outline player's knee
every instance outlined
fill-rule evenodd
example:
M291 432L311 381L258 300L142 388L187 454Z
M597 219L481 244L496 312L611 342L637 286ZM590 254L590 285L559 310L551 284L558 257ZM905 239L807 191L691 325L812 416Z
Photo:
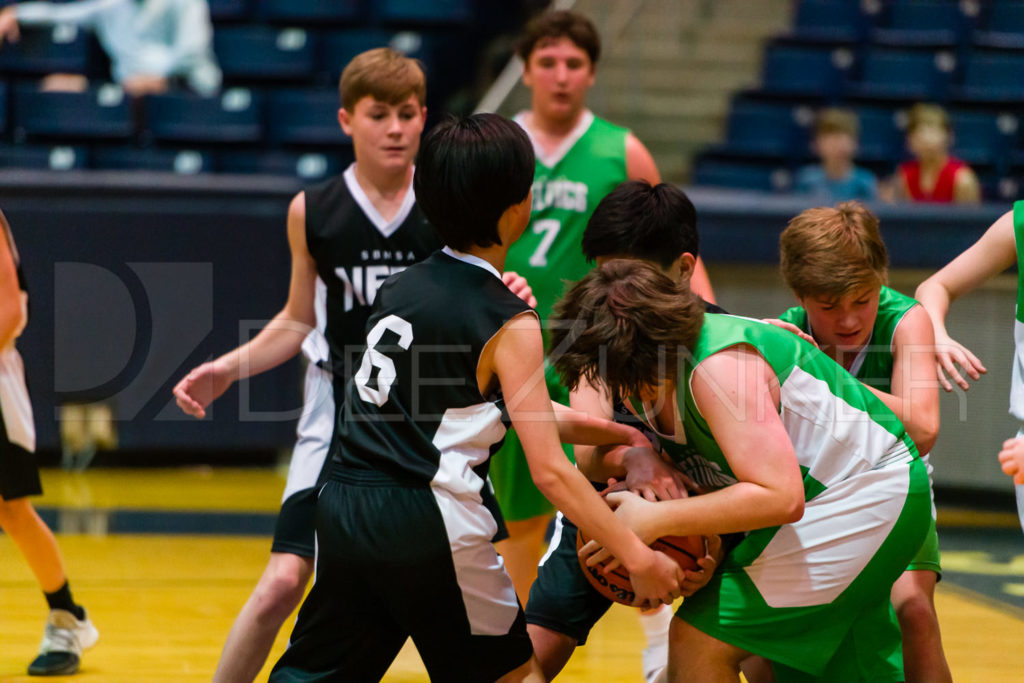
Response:
M0 499L0 527L10 533L28 523L32 516L32 510L27 500L23 499L18 499L9 501Z

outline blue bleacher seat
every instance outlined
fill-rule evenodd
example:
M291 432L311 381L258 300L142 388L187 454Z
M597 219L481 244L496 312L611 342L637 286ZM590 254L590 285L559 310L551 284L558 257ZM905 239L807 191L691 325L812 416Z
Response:
M0 80L0 134L6 133L7 128L8 88L6 82Z
M310 182L321 180L341 172L352 160L351 152L343 153L265 151L242 151L238 152L226 152L220 155L219 170L229 173L253 173L297 177Z
M1018 121L1015 115L1007 113L1001 114L989 112L971 112L955 111L950 113L954 134L953 154L973 166L992 165L997 172L1003 170L1008 151L1012 148L1014 139L1018 129Z
M387 23L401 24L416 23L439 24L468 24L473 18L473 0L374 0L371 6L375 18Z
M806 130L797 123L795 107L789 105L742 101L734 102L728 116L726 145L724 151L731 155L758 157L786 158L796 153L802 153L806 146Z
M86 73L90 71L90 43L93 39L90 34L73 26L60 25L49 28L40 28L22 27L20 42L12 44L6 41L0 49L0 73L24 75L44 75L57 72L68 73Z
M287 79L293 82L311 79L314 75L316 55L316 34L301 28L287 28L279 29L266 26L239 26L216 30L214 37L214 50L227 80L250 80Z
M851 43L860 39L867 22L859 3L849 0L800 0L796 6L793 36L808 42Z
M85 169L88 164L88 151L85 147L61 145L53 146L15 145L0 145L0 168L7 167L60 171Z
M151 148L141 149L133 147L97 147L92 152L92 167L96 169L109 170L141 170L171 172L183 175L191 175L210 172L215 169L211 153L194 150L160 149Z
M730 161L714 159L699 159L696 165L694 180L694 185L705 185L740 189L766 191L782 191L790 189L792 180L791 175L783 166L753 162Z
M231 88L214 97L206 98L186 93L171 93L146 97L144 103L146 127L155 139L163 141L226 143L250 143L263 141L263 99L259 94L243 88Z
M967 101L990 102L1018 102L1024 98L1024 53L980 49L974 51L967 63L964 73L963 86L955 93L959 98Z
M857 158L859 162L893 164L905 156L905 132L898 124L897 111L888 108L864 106L853 109L859 120L859 140Z
M33 85L23 85L15 90L13 99L12 126L16 138L84 138L129 139L135 132L135 128L131 100L118 85L106 84L81 92L41 92Z
M896 0L892 5L887 20L883 21L883 25L872 30L870 36L873 42L895 46L915 46L952 47L969 33L973 20L963 9L967 6L953 0Z
M974 44L983 46L1016 48L1024 48L1024 4L1019 0L994 0L988 12L982 28L974 32Z
M271 143L290 145L346 145L350 143L340 127L337 115L340 105L338 92L333 90L314 91L292 90L279 90L269 94L267 102L267 138Z
M331 79L335 83L345 65L358 54L367 50L379 47L391 47L410 57L423 61L429 78L431 67L431 41L420 32L408 31L397 32L374 29L332 31L323 37L320 58L321 70L329 74Z
M209 5L211 18L214 22L231 21L243 21L249 19L251 14L251 4L250 0L209 0Z
M762 89L770 93L835 97L841 95L854 58L852 50L844 46L832 47L797 46L778 44L769 47L766 51L762 72Z
M900 100L920 100L945 101L956 66L956 58L952 52L944 51L901 49L873 45L863 54L860 82L851 88L851 92L861 97Z
M321 25L326 22L352 22L360 17L360 0L262 0L260 7L262 17L268 20L278 22L297 22Z

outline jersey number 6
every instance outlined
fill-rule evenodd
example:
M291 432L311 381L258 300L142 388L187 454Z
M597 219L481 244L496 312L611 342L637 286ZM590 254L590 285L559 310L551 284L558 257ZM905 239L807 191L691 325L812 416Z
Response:
M377 322L367 336L367 348L363 355L359 368L353 378L357 386L360 397L365 401L381 407L387 402L391 389L396 377L396 369L393 361L375 348L386 331L391 331L399 337L397 344L403 349L408 349L413 339L413 331L410 323L395 315L389 315ZM378 369L376 388L370 387L369 384L374 368Z

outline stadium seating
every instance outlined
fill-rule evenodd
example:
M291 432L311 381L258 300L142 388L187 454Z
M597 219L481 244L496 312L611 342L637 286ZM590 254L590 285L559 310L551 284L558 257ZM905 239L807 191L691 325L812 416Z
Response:
M860 81L850 88L851 94L864 98L910 101L923 100L942 101L946 99L956 64L956 58L953 52L886 47L882 46L870 46L863 55Z
M1017 0L994 0L988 10L987 14L973 35L973 42L975 46L1002 48L1024 49L1024 4Z
M711 185L736 189L766 191L784 191L789 189L792 181L791 175L784 165L710 158L701 158L696 162L694 183L700 185Z
M92 167L97 169L112 170L141 170L170 172L182 175L190 175L213 172L214 168L213 156L208 152L192 150L122 147L97 147L92 150Z
M785 158L802 151L806 145L806 132L804 126L809 120L802 125L797 121L797 111L794 106L741 100L735 101L729 115L727 126L727 137L724 149L717 150L732 156L743 156Z
M332 23L350 23L359 19L361 15L361 8L359 0L261 0L259 7L262 18L275 22L301 23L322 25Z
M271 143L279 145L305 145L321 147L334 147L348 144L348 139L341 130L336 116L340 106L338 91L310 90L277 90L269 94L267 105L267 138Z
M995 102L1018 103L1024 98L1024 52L1006 51L986 49L977 49L972 54L965 68L962 87L953 91L959 100L979 102Z
M869 20L862 11L860 3L847 0L800 0L796 7L793 31L791 37L805 42L842 43L852 43L861 39Z
M953 154L976 167L985 164L991 165L997 172L1005 169L1005 165L1008 161L1007 152L1011 149L1019 127L1018 119L1015 115L1007 113L952 111L950 116L954 131L954 139Z
M431 0L426 2L422 0L374 0L371 6L375 17L385 23L394 24L419 23L428 24L466 24L473 18L473 9L471 0Z
M762 90L768 93L837 97L841 95L853 63L853 50L843 46L808 46L777 44L769 47L766 52L762 72Z
M52 28L24 28L21 32L21 38L17 44L5 43L0 49L0 74L26 76L41 76L55 72L84 74L91 72L91 44L94 39L91 34L71 26L59 25Z
M898 46L954 47L971 32L974 17L964 11L968 4L944 0L895 0L878 26L870 32L870 39L875 43Z
M224 91L221 95L207 98L181 92L147 96L143 102L147 132L157 141L216 143L257 143L262 141L264 129L263 118L263 100L261 95L245 88L235 88Z
M250 18L252 9L252 0L207 0L210 8L211 19L215 22L244 21Z
M898 110L882 107L861 106L853 108L860 126L860 136L857 157L861 162L870 163L878 162L892 166L906 155L904 144L905 135L901 127Z
M492 21L510 11L466 0L208 0L214 27L214 49L224 74L224 94L205 99L177 91L113 103L107 57L91 32L67 26L43 29L22 26L22 41L0 48L0 167L24 163L31 168L59 167L164 170L174 172L242 172L284 174L313 180L321 168L330 173L348 163L352 148L337 124L338 80L341 70L356 54L374 47L389 46L422 61L429 78L428 98L432 111L442 111L449 95L473 79L471 64L488 37L510 29L509 21ZM38 92L39 78L52 73L78 73L89 77L90 89L87 93L63 94ZM181 145L195 149L180 153Z
M36 139L40 138L61 139L98 138L116 140L127 140L135 134L135 127L130 99L119 86L108 84L81 93L67 92L41 92L33 85L22 85L14 91L12 125L16 139Z
M227 82L247 82L260 83L270 80L290 81L292 84L309 80L315 69L317 49L317 34L302 28L276 28L268 26L239 26L219 29L214 33L214 49Z
M217 170L229 173L253 173L294 176L310 182L321 180L341 172L352 160L351 149L340 152L334 150L330 153L314 152L258 151L225 152L221 154Z
M11 167L41 170L51 170L58 171L79 170L87 168L89 160L87 147L79 146L57 145L52 147L29 145L12 145L2 144L0 148L0 167Z

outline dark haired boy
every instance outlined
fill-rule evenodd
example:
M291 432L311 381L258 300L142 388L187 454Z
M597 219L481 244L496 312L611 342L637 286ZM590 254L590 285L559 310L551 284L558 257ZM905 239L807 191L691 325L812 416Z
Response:
M699 252L696 209L684 191L667 183L654 184L639 180L623 182L601 200L586 226L581 243L585 258L599 267L613 258L641 259L650 262L675 281L689 284ZM576 526L558 513L552 540L543 558L526 607L528 627L540 663L550 681L565 666L576 647L585 644L590 631L612 603L591 588L579 565L576 554ZM698 481L702 487L724 486L703 463L677 450L666 450L662 456L648 447L610 450L576 445L574 453L578 468L601 490L612 477L650 500L677 498L686 494L687 487ZM568 397L573 409L644 428L619 399L611 397L599 383L582 382ZM665 667L671 610L665 606L660 612L644 613L640 619L648 640L643 656L644 680L653 681ZM700 560L704 572L688 572L683 594L690 594L708 581L721 555L716 539L709 556ZM725 312L713 303L701 302L708 312Z
M536 154L532 218L524 235L509 251L508 268L525 277L533 289L543 330L556 299L563 293L564 283L576 281L590 269L579 244L587 222L601 198L626 179L643 179L656 184L661 178L650 152L630 131L596 116L586 106L586 94L594 84L602 44L594 23L583 14L560 10L541 13L526 25L517 50L524 63L523 82L531 91L531 107L514 118L528 134ZM520 595L525 599L543 549L544 534L554 510L532 484L514 431L494 460L492 479L503 513L509 523L510 539L499 545ZM556 401L567 402L568 394L550 369L547 375L549 392ZM711 287L701 264L697 263L697 289L711 297Z
M413 182L421 207L447 247L385 282L379 291L367 328L366 346L339 411L328 480L319 495L317 581L301 609L290 646L273 670L271 681L327 680L380 680L407 638L412 638L433 681L541 681L541 676L513 587L492 544L502 522L486 484L488 456L504 436L504 410L520 431L535 481L560 509L606 543L632 572L640 603L666 602L678 595L681 570L667 557L648 548L619 522L578 471L561 455L558 438L589 443L640 443L644 437L631 428L567 411L557 421L543 384L542 343L537 315L500 281L508 248L524 231L530 216L533 151L520 127L494 114L440 123L423 141Z

